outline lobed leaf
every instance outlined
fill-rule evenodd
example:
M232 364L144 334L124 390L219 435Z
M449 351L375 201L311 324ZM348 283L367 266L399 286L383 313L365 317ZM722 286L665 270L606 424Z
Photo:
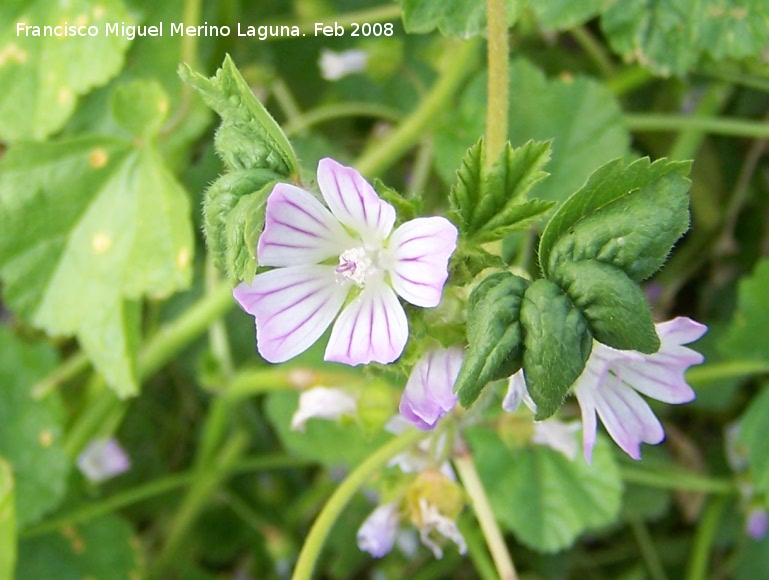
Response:
M656 352L660 349L660 343L646 298L640 287L621 270L593 259L575 262L565 261L559 264L553 274L553 279L568 296L582 314L594 338L607 345L620 350L634 350L649 354Z
M568 548L585 532L606 527L616 521L622 502L623 483L609 446L599 438L590 466L580 455L572 461L560 453L540 445L532 445L527 448L509 448L491 428L473 427L464 431L482 482L488 494L492 509L503 528L512 531L521 542L537 552L552 553Z
M139 331L139 309L136 301L143 296L162 297L189 286L193 246L187 194L167 168L153 142L89 137L42 144L25 144L10 148L0 164L0 232L0 277L4 282L5 301L20 315L52 335L77 335L85 351L121 398L138 392L135 364L135 349Z
M209 106L220 115L222 121L215 138L216 148L229 170L248 169L266 169L288 178L294 178L299 176L298 162L291 146L283 131L255 96L228 55L214 77L209 78L194 72L187 65L180 65L179 76L198 91Z
M78 97L105 83L121 70L130 41L120 34L105 35L105 23L119 23L134 24L134 20L121 0L71 0L67 2L53 2L46 0L4 0L0 16L0 87L0 141L41 140L63 127L75 109ZM61 25L65 23L97 26L100 34L72 39L42 35L43 27ZM33 31L17 32L17 23L40 27L40 36L32 36Z
M580 25L600 14L610 4L610 0L582 0L578 2L571 0L538 0L529 4L530 8L534 13L539 24L545 30L567 30Z
M486 277L471 293L468 303L468 320L467 333L468 345L462 365L455 384L460 403L465 407L471 406L488 382L512 376L520 367L522 360L523 338L520 320L520 311L524 293L531 282L507 272L500 272Z
M769 296L766 291L769 286L769 259L763 259L756 266L752 274L739 281L737 308L724 339L719 346L722 352L738 360L748 359L769 361L769 342L765 339L769 334Z
M569 297L554 283L545 279L538 279L526 289L520 309L520 322L522 326L524 339L523 364L524 375L529 392L537 407L536 420L543 420L553 415L561 405L570 388L582 372L592 349L592 338L582 314L572 303Z
M690 183L686 176L690 167L690 162L676 162L662 159L650 164L648 157L636 161L625 167L621 159L609 162L591 175L583 187L567 199L546 226L540 241L539 252L540 265L546 277L550 277L559 262L593 259L610 264L622 270L633 280L640 281L650 276L661 267L673 245L689 227L688 192Z

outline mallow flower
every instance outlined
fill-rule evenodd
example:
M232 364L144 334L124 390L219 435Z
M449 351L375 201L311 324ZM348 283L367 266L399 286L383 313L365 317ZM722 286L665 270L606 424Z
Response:
M336 81L346 76L357 73L364 72L368 63L369 55L366 51L354 49L340 52L322 48L320 53L319 66L321 72L321 76L326 80L331 81Z
M427 352L414 366L405 386L399 407L399 413L420 430L431 430L435 428L439 420L455 406L458 397L453 390L464 356L464 350L460 347L452 347L448 349L434 349Z
M572 388L581 409L583 429L583 451L586 459L590 461L596 438L597 423L596 415L600 418L612 439L632 458L639 460L641 443L658 444L664 439L664 432L661 424L641 394L669 404L681 404L695 399L695 393L685 380L684 373L689 367L703 362L704 356L682 345L698 340L707 330L707 326L685 317L679 317L655 325L661 344L659 351L649 355L634 351L620 351L594 341L592 352L585 368Z
M101 438L90 441L86 447L77 458L76 462L79 469L88 480L95 483L99 483L117 476L129 470L131 466L130 460L126 453L116 440L112 438Z
M456 247L457 229L443 217L416 218L394 229L395 209L378 196L372 187L357 171L327 158L320 161L317 174L318 186L327 207L307 191L286 183L276 185L267 199L264 230L258 242L257 255L259 264L276 268L255 276L251 283L242 283L234 289L234 296L244 309L255 317L258 351L267 361L277 363L293 358L313 345L333 322L330 339L325 351L325 360L354 365L376 362L387 364L401 356L408 337L408 321L397 296L418 307L436 307L440 302L449 259Z
M392 550L398 532L400 520L397 502L390 502L378 506L366 519L360 527L357 533L357 543L360 550L367 552L374 558L381 558Z

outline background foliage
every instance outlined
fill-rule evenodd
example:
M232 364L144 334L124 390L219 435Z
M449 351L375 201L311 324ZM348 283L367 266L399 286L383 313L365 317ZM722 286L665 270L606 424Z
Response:
M753 578L769 576L769 539L751 539L744 531L747 510L767 507L769 468L764 446L769 409L765 388L769 364L769 212L765 154L769 100L769 8L762 0L696 0L622 1L507 0L511 42L509 140L537 168L509 194L533 197L526 213L502 217L527 226L553 202L561 218L544 231L496 225L482 207L461 213L463 189L453 189L464 157L485 130L487 72L483 57L484 3L467 0L402 0L398 3L307 0L279 3L232 0L80 0L69 2L10 0L0 6L0 478L0 578L147 576L280 578L289 575L311 523L342 477L387 440L380 427L395 412L404 377L378 381L322 363L318 346L280 370L261 362L254 350L252 320L234 309L230 279L247 278L255 266L249 241L258 229L264 194L276 178L299 174L311 184L318 158L332 156L406 194L402 216L420 203L434 212L454 207L484 244L505 229L506 238L489 249L524 271L556 269L559 234L579 220L579 209L561 204L600 166L608 174L631 170L640 157L672 159L657 166L661 180L691 160L691 230L674 248L665 268L643 286L658 321L683 313L709 324L709 335L698 344L708 361L687 375L699 398L686 408L660 409L669 440L634 464L605 441L599 441L592 468L541 447L521 449L504 417L488 417L497 429L476 427L467 439L519 570L530 577L656 578ZM355 548L355 532L374 504L361 493L349 504L331 534L318 568L325 577L350 578L377 572L389 578L486 577L493 573L476 521L466 513L459 522L470 546L470 559L449 550L440 562L425 550L374 561ZM110 22L296 26L307 36L296 38L194 37L18 38L16 23L53 24L82 18L95 25ZM311 420L304 435L287 429L300 387L310 384L366 385L360 420L339 424ZM102 485L91 484L75 469L74 461L91 438L115 435L133 460L131 471ZM253 174L247 153L252 116L269 126L270 114L289 136L291 155L268 158L270 171ZM353 48L369 51L368 70L331 83L320 76L320 50ZM228 53L248 84L226 89L256 93L269 113L221 99L213 75ZM314 37L314 22L394 22L393 37ZM221 115L244 119L218 129L247 143L237 156L216 155L218 120L203 100ZM200 225L217 222L221 208L238 210L207 251ZM673 232L685 225L664 222L663 204L676 202L676 181L648 222ZM739 465L727 460L725 429L737 422ZM203 192L210 186L221 194L203 209ZM482 254L467 270L486 265Z

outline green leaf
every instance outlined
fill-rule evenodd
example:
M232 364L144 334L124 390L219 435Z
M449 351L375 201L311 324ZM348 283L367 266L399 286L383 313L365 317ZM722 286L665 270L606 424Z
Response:
M59 580L80 580L84 578L97 578L101 580L123 580L142 577L139 555L136 548L137 544L130 525L123 519L115 515L110 515L91 520L84 524L65 526L59 531L44 535L25 539L20 542L17 575L17 580L36 580L44 578L55 578Z
M121 398L138 392L135 368L135 344L139 330L138 304L134 302L146 295L157 299L189 286L193 246L187 194L165 166L153 143L101 138L83 138L52 143L19 145L8 150L0 165L0 232L0 270L6 301L17 313L52 335L76 335L94 364Z
M111 105L112 116L117 122L137 137L153 137L158 133L169 109L169 98L162 86L157 81L133 81L118 86L112 94Z
M561 405L568 391L583 370L592 348L592 338L584 319L580 312L558 286L546 279L539 279L530 285L524 295L520 311L520 320L523 327L524 340L523 367L528 390L537 406L536 420L543 420L553 415Z
M750 470L757 493L769 494L769 456L766 452L766 420L769 415L769 384L764 384L761 391L751 402L739 421L740 426L738 440L740 444L744 445L748 457Z
M231 58L227 56L214 77L208 78L194 72L186 65L180 65L179 74L184 81L198 90L207 104L222 117L222 123L216 133L216 149L229 169L268 169L280 175L293 179L299 176L298 164L291 145L280 127L254 95L251 89L241 75Z
M759 54L769 39L769 6L761 0L656 0L652 2L614 2L603 15L602 27L613 49L629 60L633 59L659 75L682 75L698 65L706 55L718 60L729 58L739 59Z
M423 214L423 201L421 197L417 195L406 197L385 184L380 179L376 178L373 181L373 186L378 195L385 201L393 206L396 211L397 220L401 223L419 217Z
M97 86L103 85L121 69L126 51L130 43L126 35L104 33L107 23L134 23L133 19L120 0L74 0L64 3L45 0L4 0L0 16L0 86L4 87L0 95L0 140L42 139L61 128L76 108L77 98ZM55 27L66 23L71 26L97 26L98 34L91 36L62 36L43 36L43 26ZM22 23L31 27L18 32L17 23ZM36 27L40 35L33 36Z
M535 200L526 203L527 195L532 186L548 176L541 169L549 160L550 144L546 142L529 142L515 150L508 144L488 171L484 171L485 159L485 144L480 140L468 150L457 173L457 180L450 193L449 197L453 212L460 222L464 233L480 243L502 239L511 232L525 228L552 207L552 203Z
M475 0L400 0L403 13L404 29L409 33L428 33L438 28L443 35L465 39L484 32L486 28L486 3ZM506 9L508 26L512 26L518 18L520 0L506 0Z
M633 280L639 281L649 277L662 266L672 246L689 227L688 192L690 183L686 176L690 167L690 162L675 162L662 159L650 164L648 157L636 161L625 167L620 159L608 163L592 174L584 186L567 200L550 220L540 240L539 259L545 276L549 277L559 262L593 259L612 265L622 270Z
M14 482L10 465L0 457L0 578L5 579L13 578L16 564L17 552L17 543Z
M530 8L534 13L540 26L545 30L567 30L580 25L600 14L610 2L606 0L581 0L577 2L570 0L537 0L529 4Z
M256 249L259 236L263 228L266 199L280 176L269 170L262 169L235 170L222 176L208 188L205 194L203 206L204 220L204 228L209 249L218 267L226 271L232 280L251 280L256 270Z
M657 352L661 346L646 298L640 287L621 270L610 265L593 260L586 260L577 262L560 262L553 274L553 279L581 311L595 339L611 347L622 350L634 350L649 354Z
M43 400L32 398L31 386L52 371L56 364L56 352L46 344L28 344L16 339L5 326L0 326L0 455L12 466L15 482L15 512L19 528L34 522L57 506L64 496L70 463L62 447L64 411L58 392L53 392ZM0 537L2 534L2 515L0 515ZM4 550L0 550L0 560Z
M617 519L621 505L622 491L622 480L608 445L600 438L595 448L592 462L589 466L581 455L571 461L562 454L540 445L514 449L508 448L493 430L477 427L465 431L482 482L488 494L494 514L505 529L512 531L520 542L539 552L552 553L570 547L582 533L608 526Z
M769 361L769 344L766 339L769 334L769 297L766 290L769 286L769 259L763 259L756 267L752 275L741 280L739 284L737 309L723 341L720 346L722 352L737 359L752 359Z
M359 426L351 421L335 421L319 419L311 419L306 423L304 432L294 431L290 428L291 419L298 406L298 392L281 392L268 395L266 406L267 414L273 426L277 431L282 442L294 455L329 466L344 465L349 468L361 462L392 436L381 429L373 437L367 437Z
M522 360L523 334L519 318L523 295L531 282L507 272L500 272L487 277L474 289L470 296L468 304L468 323L467 330L468 346L455 386L461 404L466 408L475 401L488 382L508 377L515 373L521 366Z
M606 162L626 154L628 150L629 136L622 118L622 110L616 99L605 86L594 80L582 76L547 79L542 72L526 60L518 59L510 64L510 97L508 138L514 147L523 145L529 141L551 141L552 158L546 167L551 176L537 186L537 197L542 200L559 202L582 185L591 173ZM454 183L456 170L468 148L485 132L487 73L483 72L472 79L461 96L458 107L447 109L443 122L435 136L434 160L439 173L446 183Z

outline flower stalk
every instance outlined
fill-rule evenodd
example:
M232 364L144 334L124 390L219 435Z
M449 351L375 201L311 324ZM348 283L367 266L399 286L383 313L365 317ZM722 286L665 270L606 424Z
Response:
M505 0L488 0L487 5L488 39L487 43L488 77L487 112L485 142L487 153L486 161L488 169L501 153L508 138L509 76L509 53L507 17Z

